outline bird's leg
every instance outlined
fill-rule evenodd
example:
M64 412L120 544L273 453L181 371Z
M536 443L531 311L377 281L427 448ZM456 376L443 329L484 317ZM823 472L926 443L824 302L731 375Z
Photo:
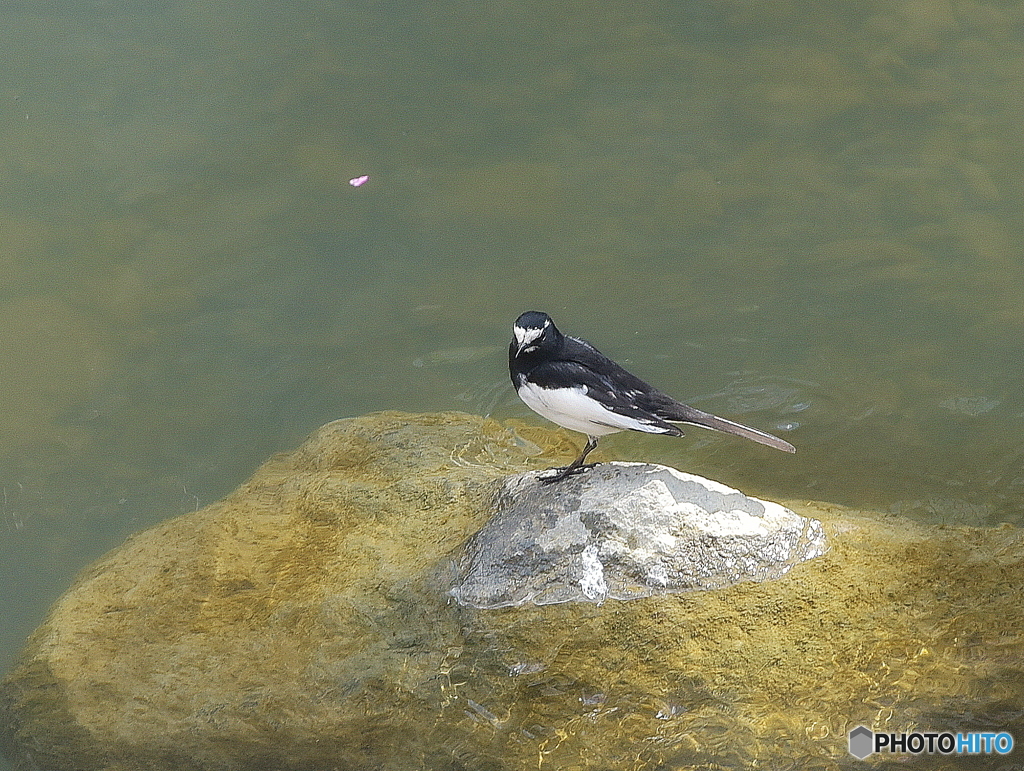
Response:
M581 473L592 468L597 465L596 463L584 464L586 456L597 447L598 441L597 437L588 435L588 440L580 456L567 466L563 468L557 469L555 474L549 477L541 478L539 481L544 484L550 484L561 480L571 475Z

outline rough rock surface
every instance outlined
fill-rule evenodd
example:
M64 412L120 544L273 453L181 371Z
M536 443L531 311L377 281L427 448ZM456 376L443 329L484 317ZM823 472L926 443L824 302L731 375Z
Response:
M575 602L484 610L457 605L435 581L465 539L484 525L498 479L572 459L578 450L561 433L458 414L422 415L388 413L329 423L293 452L272 459L234 493L216 504L141 532L82 572L29 641L19 661L0 684L0 747L20 771L186 771L435 770L722 768L852 768L845 732L860 723L879 730L952 729L1001 730L1024 737L1024 604L1024 539L1018 529L925 528L908 521L821 504L787 503L797 513L823 522L830 549L776 580L620 602Z
M581 601L600 603L606 599L629 600L668 592L721 588L744 580L761 581L780 577L799 562L821 555L826 547L822 523L798 515L778 504L751 497L714 481L663 466L638 463L608 463L550 486L540 482L536 471L506 479L497 498L497 513L470 541L458 565L458 579L450 594L460 603L480 608Z

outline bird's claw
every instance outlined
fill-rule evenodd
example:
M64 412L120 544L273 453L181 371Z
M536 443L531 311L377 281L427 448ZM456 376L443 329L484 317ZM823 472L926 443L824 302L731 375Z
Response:
M552 484L568 477L582 473L595 467L598 463L588 463L575 466L569 466L553 469L556 473L547 477L540 477L538 481L542 484Z

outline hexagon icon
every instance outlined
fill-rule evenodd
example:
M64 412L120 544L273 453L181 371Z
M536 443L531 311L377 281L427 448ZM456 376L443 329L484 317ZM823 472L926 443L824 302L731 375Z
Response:
M873 731L862 725L851 730L848 737L850 754L859 759L863 760L873 752Z

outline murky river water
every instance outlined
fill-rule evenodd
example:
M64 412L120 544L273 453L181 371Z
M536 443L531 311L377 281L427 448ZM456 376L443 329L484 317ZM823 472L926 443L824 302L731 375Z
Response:
M1023 524L1024 333L1024 13L1016 4L933 0L820 4L765 2L517 2L10 2L0 9L0 137L5 151L0 166L0 488L0 668L5 667L77 570L139 528L214 501L246 478L261 461L330 419L382 409L463 411L536 421L508 387L503 353L513 319L524 309L540 309L669 393L704 409L778 433L799 447L793 458L696 430L684 439L616 435L601 444L608 457L668 463L770 497L833 501L935 524Z

